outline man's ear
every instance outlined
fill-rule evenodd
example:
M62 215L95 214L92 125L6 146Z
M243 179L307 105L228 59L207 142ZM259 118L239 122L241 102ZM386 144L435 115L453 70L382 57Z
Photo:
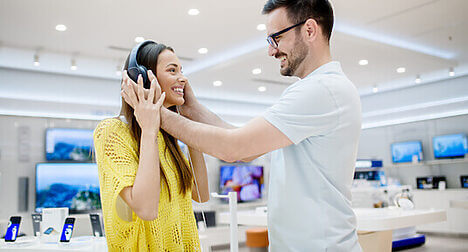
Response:
M305 22L304 26L306 30L306 36L308 41L315 41L320 31L319 30L320 28L318 24L315 19L311 18L310 18Z

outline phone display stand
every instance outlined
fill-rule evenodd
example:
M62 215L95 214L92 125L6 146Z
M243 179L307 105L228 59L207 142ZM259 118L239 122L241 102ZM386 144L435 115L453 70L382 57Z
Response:
M69 209L67 208L44 208L42 211L41 235L41 243L55 243L59 241L64 222L68 215ZM49 230L52 229L52 231Z
M37 243L39 243L39 239L36 237L19 237L13 242L5 242L3 239L2 244L3 245L7 247L25 247L33 245Z

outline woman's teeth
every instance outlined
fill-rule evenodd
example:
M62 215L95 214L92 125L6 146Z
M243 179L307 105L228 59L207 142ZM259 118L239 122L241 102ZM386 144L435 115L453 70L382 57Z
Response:
M178 93L184 94L183 93L183 89L181 88L174 88L173 90Z

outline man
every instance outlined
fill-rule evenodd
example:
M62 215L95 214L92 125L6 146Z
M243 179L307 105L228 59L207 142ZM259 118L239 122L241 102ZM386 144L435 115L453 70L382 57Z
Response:
M161 112L161 127L170 134L200 151L227 161L248 161L273 150L272 154L268 200L268 226L270 246L270 251L361 251L357 238L355 216L351 207L351 188L361 126L361 110L358 92L352 83L344 74L339 63L331 61L329 42L333 25L333 10L328 0L267 0L262 13L267 15L267 27L269 47L269 55L280 60L281 74L287 76L297 76L301 79L286 89L278 102L268 109L262 116L255 118L242 127L236 128L224 122L215 115L197 102L189 85L185 86L185 104L182 108L182 113L186 118L163 108Z

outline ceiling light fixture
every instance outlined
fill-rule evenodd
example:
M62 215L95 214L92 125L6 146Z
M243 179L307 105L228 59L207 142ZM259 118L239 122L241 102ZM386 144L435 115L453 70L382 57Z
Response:
M452 67L450 67L449 70L449 76L451 77L455 76L454 68Z
M368 65L368 60L363 59L359 61L359 65L364 66L364 65Z
M140 43L144 41L145 40L144 37L141 37L139 36L137 37L133 40L137 43Z
M266 25L264 24L258 24L257 26L257 30L262 31L266 30Z
M67 30L67 27L66 26L62 24L58 24L58 26L57 24L55 28L57 31L61 31L62 32Z
M415 80L416 85L417 84L421 83L421 79L420 75L417 75L416 79Z
M252 74L257 75L261 73L263 71L259 68L256 68L252 70Z
M205 54L209 51L208 50L207 48L200 48L199 50L198 48L198 53L201 54Z
M74 71L77 70L76 60L74 58L73 60L72 58L71 63L70 69Z
M214 81L213 83L213 86L218 87L222 85L223 84L222 81L216 80L218 81Z
M373 93L377 93L378 91L378 87L376 86L374 86L372 90Z
M34 66L38 67L39 65L40 67L39 56L38 54L34 54L34 58L33 62Z
M266 87L264 86L259 86L258 89L259 92L265 92L266 91Z
M198 15L200 12L198 9L190 9L188 12L189 15L194 16Z
M406 72L406 69L404 67L400 67L396 69L397 74L398 73L402 73Z

